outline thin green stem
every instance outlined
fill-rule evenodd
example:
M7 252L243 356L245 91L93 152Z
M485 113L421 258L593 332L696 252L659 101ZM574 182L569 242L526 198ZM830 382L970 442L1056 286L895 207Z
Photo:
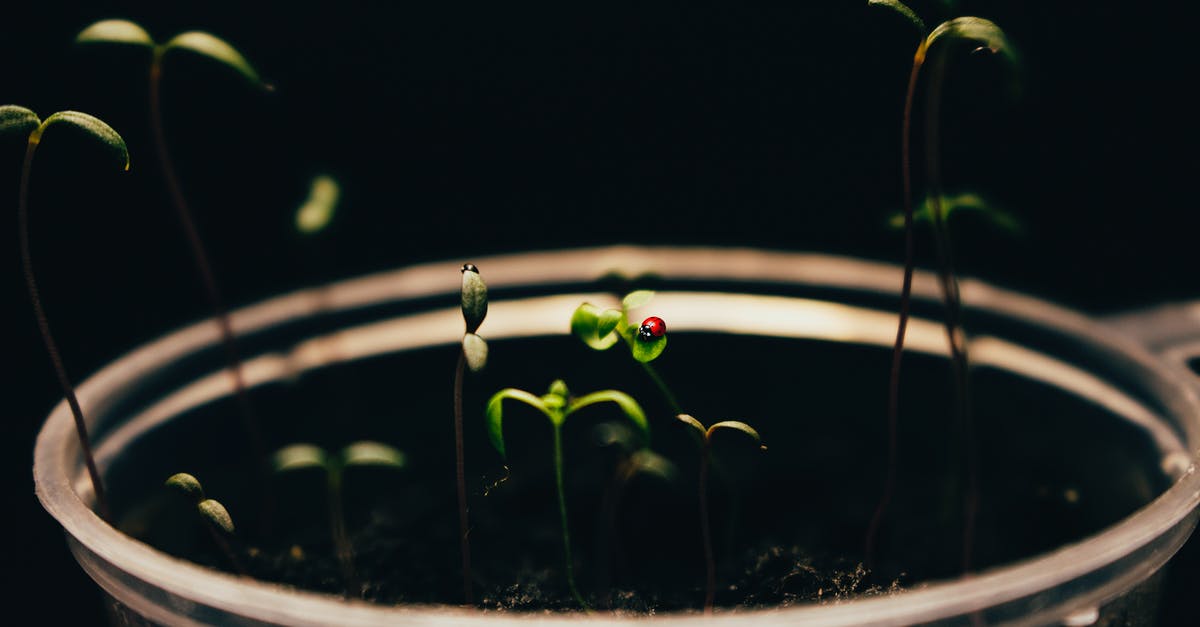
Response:
M553 448L556 484L565 558L565 571L570 593L585 611L591 611L580 593L575 582L566 504L563 474L563 460L561 430L561 424L553 423Z
M60 354L49 328L48 319L44 311L38 287L33 273L29 239L28 198L33 158L40 138L33 134L29 141L24 159L19 189L18 210L18 220L19 244L24 277L34 311L36 321L46 349L72 414L86 467L95 493L98 513L106 521L111 522L111 512L103 485L94 457L84 415L73 385L69 378Z
M463 585L464 603L468 605L473 604L473 594L471 582L471 563L468 514L465 480L465 465L463 423L463 383L466 362L465 351L460 350L456 368L454 388L455 438L457 489L459 517L461 565Z
M359 588L353 560L353 548L348 537L345 520L342 493L343 468L335 464L327 469L327 496L330 519L331 533L340 567L342 572L346 595L357 597Z
M704 614L712 615L715 596L715 561L713 552L709 514L708 493L708 483L709 465L711 453L709 440L706 435L703 445L700 462L698 486L702 538L704 546L704 554L706 566L706 587L704 605Z
M653 366L648 362L640 362L645 371L658 388L670 406L673 413L676 414L683 413L682 409L677 400Z

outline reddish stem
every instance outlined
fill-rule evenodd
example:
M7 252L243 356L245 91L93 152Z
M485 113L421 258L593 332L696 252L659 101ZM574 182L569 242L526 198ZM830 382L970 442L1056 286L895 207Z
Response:
M465 459L463 429L463 383L466 361L465 350L459 352L456 370L454 388L455 438L457 490L458 507L459 511L460 549L461 554L464 604L473 605L473 593L471 579L471 563L468 514L465 480Z
M700 463L699 476L699 502L702 538L706 565L706 588L704 606L704 614L712 615L715 596L715 562L712 545L707 488L710 460L710 443L707 436L704 439Z
M40 293L33 273L29 237L28 214L28 196L33 158L40 139L37 130L30 138L24 159L19 190L18 219L19 244L23 273L39 330L61 387L73 416L79 442L95 495L99 515L107 522L111 522L111 512L101 478L95 462L84 415L73 385L70 381L56 344L50 331L48 321L40 297Z

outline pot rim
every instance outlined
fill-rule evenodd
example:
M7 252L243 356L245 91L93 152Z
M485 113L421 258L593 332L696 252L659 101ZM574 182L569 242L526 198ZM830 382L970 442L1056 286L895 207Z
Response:
M1200 434L1200 402L1194 389L1142 345L1083 315L1038 299L971 280L961 282L962 301L972 309L984 309L1064 334L1129 361L1155 390L1167 412L1179 419L1190 458L1187 468L1169 489L1127 518L1090 537L1037 556L955 580L932 582L897 594L822 605L798 605L789 608L719 612L709 621L732 624L752 617L819 625L904 624L950 618L1013 602L1131 560L1144 561L1137 572L1115 575L1074 599L1071 608L1049 605L1037 619L1027 613L1019 622L1043 622L1079 611L1092 611L1122 590L1154 573L1190 535L1200 500L1200 479L1194 465ZM80 454L69 409L62 401L52 411L36 440L34 474L38 499L73 540L73 549L93 553L129 575L193 602L229 610L265 623L358 625L403 621L434 625L474 623L505 624L518 622L617 621L636 619L572 615L495 614L448 606L384 606L233 576L164 554L114 529L94 514L72 485ZM548 286L592 281L617 269L631 277L650 271L667 280L708 279L806 285L881 293L898 292L902 269L895 265L813 253L793 253L740 248L616 246L499 255L475 260L486 272L492 290L516 286ZM248 334L291 320L394 301L458 294L458 281L446 280L448 262L422 264L300 290L241 308L231 314L236 333ZM93 417L100 414L118 398L122 389L147 373L220 340L216 321L205 319L142 346L112 362L78 386L79 399ZM914 275L913 298L938 298L937 279L929 272ZM691 620L696 615L686 613L654 616L657 621ZM1169 551L1149 545L1173 533Z

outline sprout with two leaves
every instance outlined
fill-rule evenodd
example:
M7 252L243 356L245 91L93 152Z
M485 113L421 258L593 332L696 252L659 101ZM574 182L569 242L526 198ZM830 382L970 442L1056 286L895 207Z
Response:
M186 234L193 258L219 326L246 432L257 458L265 456L260 425L250 405L232 325L200 234L188 205L168 150L161 107L161 83L164 61L168 54L182 52L198 55L219 63L235 71L249 83L264 90L271 89L238 50L227 42L207 32L191 31L178 34L164 43L158 43L138 24L127 20L109 19L91 24L76 36L76 43L83 45L102 44L142 48L150 51L149 82L149 117L160 169L178 218Z
M901 16L915 28L919 37L911 68L904 104L901 131L901 163L904 200L905 260L898 326L894 346L889 384L888 413L889 447L887 473L883 494L869 525L865 543L867 564L872 562L876 537L895 488L898 451L897 434L900 367L909 311L914 261L912 186L911 178L911 119L917 84L923 67L929 65L925 99L925 158L926 190L938 264L938 277L945 306L945 326L954 376L957 418L964 434L964 456L967 469L962 566L964 571L970 568L976 509L978 473L970 418L967 345L961 323L961 301L946 222L948 211L943 208L945 198L941 189L939 131L941 97L949 52L955 45L968 47L972 53L1000 54L1015 61L1015 53L1003 31L991 21L976 17L959 17L944 21L930 32L920 17L900 0L868 0L868 5L886 8Z
M177 473L166 480L165 485L179 492L191 501L213 540L237 572L242 575L248 574L228 541L235 534L235 528L231 517L227 510L220 502L206 497L200 482L193 475L186 473Z
M469 605L473 603L467 498L465 483L465 463L463 425L463 381L467 367L472 372L479 372L486 366L488 347L485 341L476 333L486 316L488 305L487 287L475 265L468 263L462 266L461 309L465 324L465 330L456 367L454 386L454 415L457 491L459 514L460 548L462 577L465 603Z
M618 390L603 390L576 397L570 394L566 385L562 380L556 380L550 386L547 393L540 397L528 392L513 388L505 388L493 395L486 405L486 419L490 441L503 458L507 456L503 433L503 401L508 400L518 401L537 409L549 419L553 435L553 456L556 488L565 560L565 572L569 589L573 597L585 610L590 609L578 590L575 580L563 479L563 456L561 431L567 417L588 406L610 402L616 405L631 422L638 428L645 444L649 444L649 426L642 408L633 398Z
M76 431L96 498L98 512L103 519L110 520L111 512L94 458L82 409L50 330L33 271L29 234L29 192L33 161L37 149L48 132L71 131L99 144L111 155L113 163L125 170L129 169L129 154L125 143L119 134L104 122L90 115L74 111L63 111L52 114L43 121L32 110L14 105L2 105L0 109L0 136L14 134L25 139L26 147L21 173L18 201L18 237L23 274L40 333L74 420Z
M752 438L765 452L766 446L761 444L761 439L757 431L744 422L736 421L723 421L715 423L707 428L695 418L686 414L679 414L676 419L693 428L699 439L701 450L699 470L699 502L702 538L706 565L706 590L704 604L704 610L707 615L712 613L715 595L715 562L712 545L708 500L708 473L711 462L711 453L712 437L715 432L722 429L740 432Z
M666 399L673 412L678 413L682 411L676 398L650 363L662 354L667 345L666 324L662 319L654 316L647 317L640 323L632 323L629 318L630 311L645 306L653 297L655 292L648 290L637 290L626 295L622 300L620 309L601 309L587 302L580 305L573 314L570 323L572 333L592 349L601 351L609 349L620 340L624 340L633 357L643 368Z
M373 441L360 441L348 445L332 456L314 444L300 443L281 448L271 457L271 467L277 474L309 469L318 469L324 472L326 480L326 496L330 522L331 537L342 572L346 589L349 594L358 586L353 561L353 548L346 529L342 492L344 470L348 468L369 466L402 469L407 461L404 454L391 446Z

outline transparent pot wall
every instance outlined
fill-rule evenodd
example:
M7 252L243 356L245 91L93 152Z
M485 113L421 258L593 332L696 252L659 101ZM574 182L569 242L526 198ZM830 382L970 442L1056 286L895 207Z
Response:
M657 289L654 301L634 314L666 319L670 344L655 365L686 411L704 422L741 419L759 428L767 452L732 438L717 441L721 469L712 490L721 584L716 621L822 624L892 624L933 621L966 624L1086 624L1103 616L1152 623L1161 567L1192 532L1198 488L1189 453L1198 446L1196 399L1144 350L1092 321L1027 297L968 282L963 287L971 362L971 421L957 420L935 281L919 273L903 369L897 482L868 572L861 569L866 526L882 495L887 465L886 399L900 272L894 267L833 257L743 250L616 247L475 259L490 287L491 307L480 333L491 345L488 369L467 379L466 418L476 583L484 606L522 607L507 593L529 572L549 572L544 584L553 594L561 562L545 420L514 408L506 414L507 466L486 441L481 412L490 393L510 385L539 394L557 377L578 393L617 387L641 401L650 417L654 449L675 464L675 477L643 476L624 484L618 502L604 491L621 453L601 440L621 416L603 411L570 420L564 431L571 516L582 584L599 601L633 590L655 599L657 620L687 620L702 598L703 574L695 500L696 447L657 388L622 347L595 353L567 333L570 314L581 301L613 306L631 288ZM268 449L299 441L333 449L360 438L386 441L407 452L407 469L350 476L346 496L368 585L360 592L381 602L344 601L335 572L267 567L321 542L322 530L297 521L324 520L324 504L310 484L258 477L214 324L200 323L136 350L81 385L121 532L102 524L86 507L92 497L65 407L56 408L38 440L35 467L39 498L64 527L80 564L128 615L158 622L337 624L506 622L521 620L520 611L487 614L459 609L451 395L462 321L458 308L458 261L405 269L285 295L239 311L235 316L255 413L265 428ZM256 582L219 571L228 566L161 488L167 475L190 471L233 512ZM807 568L815 563L847 575L825 586ZM974 501L975 525L966 531L966 503Z

